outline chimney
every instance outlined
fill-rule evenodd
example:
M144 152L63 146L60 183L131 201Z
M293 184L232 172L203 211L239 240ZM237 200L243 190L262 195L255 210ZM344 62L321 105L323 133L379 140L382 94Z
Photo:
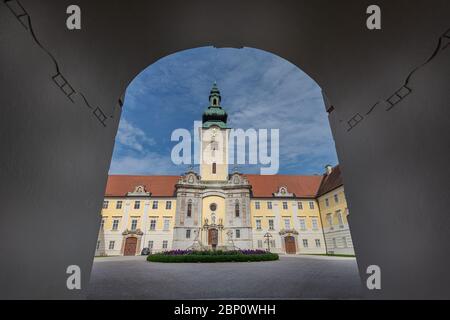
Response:
M326 171L326 175L327 175L331 174L332 170L333 169L331 165L330 166L329 164L325 166Z

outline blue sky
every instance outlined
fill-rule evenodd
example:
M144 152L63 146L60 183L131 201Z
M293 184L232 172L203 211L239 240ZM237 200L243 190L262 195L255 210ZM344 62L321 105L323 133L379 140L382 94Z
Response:
M222 106L228 113L228 125L234 128L273 128L280 129L280 174L322 174L326 164L338 164L335 148L324 106L320 87L307 75L293 64L273 54L256 49L246 48L240 49L204 47L179 52L161 59L141 72L128 86L110 168L110 174L182 174L188 169L188 165L174 165L170 157L172 149L176 143L171 141L172 131L178 128L192 129L194 120L201 120L202 113L208 105L208 96L212 85L215 80L222 94ZM240 171L247 173L259 173L259 165L238 166Z

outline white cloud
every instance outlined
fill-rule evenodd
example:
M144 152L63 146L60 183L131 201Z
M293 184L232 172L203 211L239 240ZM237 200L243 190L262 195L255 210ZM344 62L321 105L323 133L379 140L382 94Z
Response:
M128 121L122 116L119 126L118 132L115 140L123 146L128 147L136 151L141 152L145 151L146 146L150 146L155 145L154 139L150 137L141 129L135 126Z
M153 175L168 175L172 174L176 175L181 174L186 170L186 166L177 166L172 163L170 157L159 154L160 153L151 152L144 155L138 156L127 156L115 158L113 160L108 174L120 174Z

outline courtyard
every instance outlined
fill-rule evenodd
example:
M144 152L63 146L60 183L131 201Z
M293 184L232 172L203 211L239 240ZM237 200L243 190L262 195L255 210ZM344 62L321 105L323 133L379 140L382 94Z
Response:
M88 299L358 299L362 298L362 289L355 258L323 256L291 255L281 255L279 261L244 263L182 263L176 264L147 262L145 256L119 257L103 257L95 258L93 266L88 294Z

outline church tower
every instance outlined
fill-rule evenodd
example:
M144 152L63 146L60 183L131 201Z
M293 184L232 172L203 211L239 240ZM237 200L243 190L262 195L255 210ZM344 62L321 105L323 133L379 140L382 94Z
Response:
M215 181L219 182L228 180L228 149L229 129L227 126L227 114L221 106L221 94L215 82L209 94L209 106L204 112L202 118L202 126L200 130L201 149L200 156L200 174L202 181Z

